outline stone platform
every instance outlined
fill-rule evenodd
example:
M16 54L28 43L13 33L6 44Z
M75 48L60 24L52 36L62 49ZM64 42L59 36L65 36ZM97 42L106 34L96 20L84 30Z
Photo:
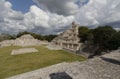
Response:
M38 52L38 50L34 48L22 48L20 49L16 49L12 50L11 55L15 55L28 53Z
M88 61L80 62L66 63L62 63L55 65L40 69L25 73L11 77L5 79L120 79L120 50L116 50L118 51L114 51L108 54L102 56L87 60Z

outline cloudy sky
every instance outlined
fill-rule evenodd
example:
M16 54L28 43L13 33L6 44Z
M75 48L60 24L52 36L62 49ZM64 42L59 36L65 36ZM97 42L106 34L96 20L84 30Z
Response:
M71 22L75 21L76 22L81 25L84 25L90 27L96 27L100 25L110 24L111 25L116 29L120 29L120 0L0 0L0 33L16 33L20 31L25 31L25 30L42 34L56 34L61 32L70 27Z

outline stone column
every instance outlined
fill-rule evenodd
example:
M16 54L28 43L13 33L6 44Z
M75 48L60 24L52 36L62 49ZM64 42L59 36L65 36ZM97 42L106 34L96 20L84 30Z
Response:
M70 48L70 43L69 45L69 50Z
M73 47L74 47L72 43L71 45L71 48L74 49Z

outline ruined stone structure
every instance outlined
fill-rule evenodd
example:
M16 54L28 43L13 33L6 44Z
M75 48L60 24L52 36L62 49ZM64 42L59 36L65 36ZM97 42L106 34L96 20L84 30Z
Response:
M53 38L52 44L58 46L63 47L61 48L67 49L72 51L76 51L79 50L80 47L82 43L79 43L80 39L79 37L78 39L78 29L79 25L78 25L73 22L72 25L73 26L69 29L65 31L59 35L58 34L58 38L57 36L54 40Z
M40 43L40 41L36 39L33 39L35 38L28 34L26 35L24 35L19 38L16 39L14 43L14 45L21 46L33 46L41 44Z
M10 46L14 44L14 40L7 40L0 42L0 44L1 47L7 46Z
M18 38L14 40L7 40L0 42L1 47L8 46L16 45L17 46L34 46L42 44L41 43L41 41L33 38L31 35L27 34L28 35L24 35L19 38ZM43 43L43 42L42 41L42 43Z

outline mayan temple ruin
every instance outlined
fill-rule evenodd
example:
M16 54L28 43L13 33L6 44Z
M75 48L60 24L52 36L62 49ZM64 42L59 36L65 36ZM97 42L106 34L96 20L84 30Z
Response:
M2 47L7 46L13 46L11 45L20 46L24 46L22 47L27 46L36 46L41 44L41 41L36 39L32 36L29 34L25 34L27 35L22 35L22 36L14 40L7 40L0 42L0 44Z
M77 24L74 23L76 22L72 22L72 27L69 29L65 31L59 35L58 34L58 38L57 36L54 40L53 38L52 44L57 45L55 46L60 46L61 48L66 49L73 51L76 51L80 49L78 48L80 48L82 43L79 43L80 39L79 37L78 39L78 29L79 25Z
M14 45L21 46L35 46L40 44L40 41L36 39L32 36L29 34L25 34L27 35L22 35L21 37L16 39L14 43L16 44Z

